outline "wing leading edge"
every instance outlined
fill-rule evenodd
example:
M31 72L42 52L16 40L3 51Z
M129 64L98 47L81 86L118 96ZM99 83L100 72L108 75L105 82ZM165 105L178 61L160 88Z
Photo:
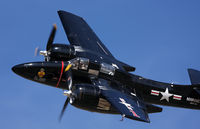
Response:
M71 45L80 46L85 49L95 52L96 52L102 55L108 56L114 58L107 48L104 45L96 35L92 29L89 26L84 19L78 16L68 12L62 11L58 11L58 13L65 31L66 34Z

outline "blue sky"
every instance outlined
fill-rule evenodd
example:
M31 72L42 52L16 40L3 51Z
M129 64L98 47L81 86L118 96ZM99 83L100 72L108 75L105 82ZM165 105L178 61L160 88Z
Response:
M48 0L36 0L32 1L22 0L8 0L4 1L0 1L0 41L1 45L0 50L1 62L0 60L1 72L0 77L1 82L0 99L0 128L13 129L28 129L43 128L53 129L57 128L62 129L66 128L99 129L108 129L112 128L119 129L131 129L135 128L150 129L167 129L171 128L176 129L199 129L199 121L200 111L179 108L165 107L162 113L149 115L152 123L148 124L127 119L120 123L121 115L108 115L88 112L76 108L69 105L61 123L58 122L58 117L63 105L65 99L61 90L50 87L26 80L16 75L11 71L11 67L16 64L33 61L42 61L44 57L34 57L34 50L38 45L41 49L45 49L47 40L53 23L57 23L58 29L55 42L69 44L56 11L62 9L74 13L83 17L93 29L102 41L113 54L117 58L137 68L134 74L140 75L155 80L166 82L173 82L181 84L190 84L189 78L187 72L187 68L192 68L200 70L199 52L200 44L200 1L196 0L124 0L125 1L117 0L62 0L58 1Z

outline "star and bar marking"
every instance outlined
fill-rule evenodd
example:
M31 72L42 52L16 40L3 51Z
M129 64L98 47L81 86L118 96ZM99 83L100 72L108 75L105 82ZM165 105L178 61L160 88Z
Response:
M158 96L159 96L160 93L162 96L160 100L167 100L165 101L169 102L169 97L173 96L173 99L176 100L181 100L182 98L182 96L174 94L169 93L168 87L167 89L166 87L165 92L163 92L155 90L151 90L151 95Z

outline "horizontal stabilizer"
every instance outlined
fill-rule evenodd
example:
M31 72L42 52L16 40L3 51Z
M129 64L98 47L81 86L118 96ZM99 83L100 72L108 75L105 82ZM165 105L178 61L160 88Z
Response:
M200 84L200 71L192 69L188 69L188 72L190 79L192 85Z

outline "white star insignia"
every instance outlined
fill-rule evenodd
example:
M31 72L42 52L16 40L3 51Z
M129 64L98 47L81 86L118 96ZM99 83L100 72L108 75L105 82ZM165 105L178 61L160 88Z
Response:
M166 88L165 92L159 92L163 95L162 98L159 100L164 100L164 99L168 101L169 103L169 97L173 95L174 94L170 94L168 90L168 88Z

